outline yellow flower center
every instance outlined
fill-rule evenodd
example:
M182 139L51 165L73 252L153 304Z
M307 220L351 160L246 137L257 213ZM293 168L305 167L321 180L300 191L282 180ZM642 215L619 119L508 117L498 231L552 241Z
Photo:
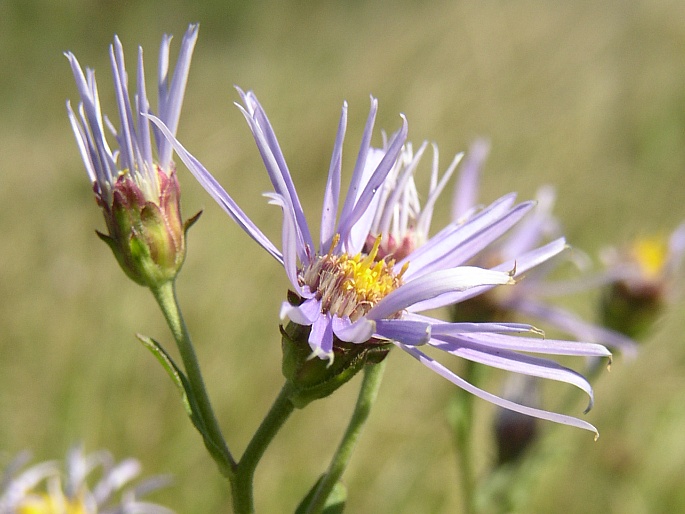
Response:
M635 242L632 247L632 255L646 278L656 278L661 274L667 258L668 250L667 246L663 238L655 237L642 239Z
M342 317L349 317L353 322L366 313L385 296L402 284L401 279L407 265L397 274L392 270L396 261L376 260L381 240L379 236L368 254L360 253L354 256L346 254L332 255L332 251L326 255L320 256L301 272L301 281L303 285L308 285L321 301L323 311ZM336 237L331 247L335 247L339 239Z
M80 498L68 499L61 495L56 498L46 494L41 494L30 497L22 502L18 509L18 514L89 514L85 506Z
M343 284L343 289L347 292L356 294L358 302L371 302L376 303L382 298L397 287L397 279L389 268L388 263L382 260L375 261L380 244L380 236L376 241L370 253L364 257L361 253L351 258L346 255L341 256L339 263L341 273L347 277Z

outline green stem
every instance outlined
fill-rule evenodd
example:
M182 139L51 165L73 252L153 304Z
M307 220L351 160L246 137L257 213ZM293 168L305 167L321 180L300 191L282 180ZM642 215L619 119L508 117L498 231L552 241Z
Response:
M199 411L199 415L205 431L202 435L208 450L218 465L222 473L230 479L234 475L235 462L226 444L213 411L204 383L199 365L190 336L179 306L176 294L174 281L170 281L157 288L150 288L160 307L176 342L183 362L186 375Z
M255 470L267 447L293 411L295 407L289 399L292 392L291 384L287 381L250 442L235 469L235 475L232 481L233 505L235 514L246 514L254 512L253 489L253 483Z
M340 479L350 460L352 453L373 405L377 397L385 366L385 360L377 364L367 365L364 369L364 376L355 408L345 433L333 457L326 473L323 477L306 511L307 514L316 514L322 511L331 492Z
M458 472L460 477L464 507L463 514L469 514L474 512L475 481L472 457L473 427L473 415L474 395L464 390L458 390L453 399L453 411L452 420L454 435L454 443L456 448ZM476 364L467 360L463 378L472 384L477 381L477 369Z

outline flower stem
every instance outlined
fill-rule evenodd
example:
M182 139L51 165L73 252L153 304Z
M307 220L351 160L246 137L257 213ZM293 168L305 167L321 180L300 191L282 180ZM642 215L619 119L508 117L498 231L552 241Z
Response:
M198 414L203 425L204 432L198 428L201 432L208 450L225 476L232 480L236 464L226 444L213 411L204 383L199 365L190 336L182 315L176 294L174 281L169 281L157 288L150 288L162 311L175 340L183 362L188 381L199 410Z
M266 449L295 408L289 398L292 393L292 388L289 382L286 382L275 400L266 416L252 438L239 462L235 468L235 475L232 481L233 505L235 514L248 514L254 512L253 488L254 474L257 466Z
M474 513L474 495L475 491L474 474L472 458L473 428L473 413L474 395L464 390L458 390L453 398L452 413L451 419L454 435L454 443L456 448L458 472L460 477L463 500L464 514ZM464 379L471 383L475 383L477 379L477 373L476 364L470 361L465 361L466 367L464 371Z
M353 451L364 425L368 418L371 408L377 397L385 366L385 359L379 363L365 366L363 380L355 408L345 433L333 457L326 473L322 478L306 511L307 514L316 514L322 511L331 492L340 479L349 462Z

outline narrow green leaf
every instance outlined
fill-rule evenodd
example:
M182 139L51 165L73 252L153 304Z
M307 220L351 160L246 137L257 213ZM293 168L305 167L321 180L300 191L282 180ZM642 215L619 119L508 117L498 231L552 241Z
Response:
M169 355L158 342L147 336L140 334L136 334L137 337L143 344L155 357L165 370L178 389L181 395L184 407L194 426L204 435L204 424L197 412L197 407L186 377Z
M342 514L345 507L347 496L347 490L345 485L340 481L335 484L326 501L322 510L322 514ZM297 508L294 514L307 514L309 508L321 482L326 475L322 475L306 495Z
M187 377L175 363L169 354L164 350L160 344L151 338L137 333L137 337L143 344L155 357L160 363L176 386L180 393L184 407L192 423L201 435L208 450L219 463L223 462L223 454L220 447L212 440L201 414L200 410Z

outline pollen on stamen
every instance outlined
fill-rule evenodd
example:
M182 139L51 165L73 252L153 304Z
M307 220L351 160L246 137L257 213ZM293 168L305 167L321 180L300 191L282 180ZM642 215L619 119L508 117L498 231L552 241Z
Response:
M335 236L327 254L320 256L299 274L303 285L307 285L320 299L322 312L329 313L342 318L348 317L353 321L361 317L388 294L401 285L406 264L398 274L393 271L395 261L382 259L376 261L382 238L378 237L370 251L350 256L346 254L335 255L333 251L340 236Z

